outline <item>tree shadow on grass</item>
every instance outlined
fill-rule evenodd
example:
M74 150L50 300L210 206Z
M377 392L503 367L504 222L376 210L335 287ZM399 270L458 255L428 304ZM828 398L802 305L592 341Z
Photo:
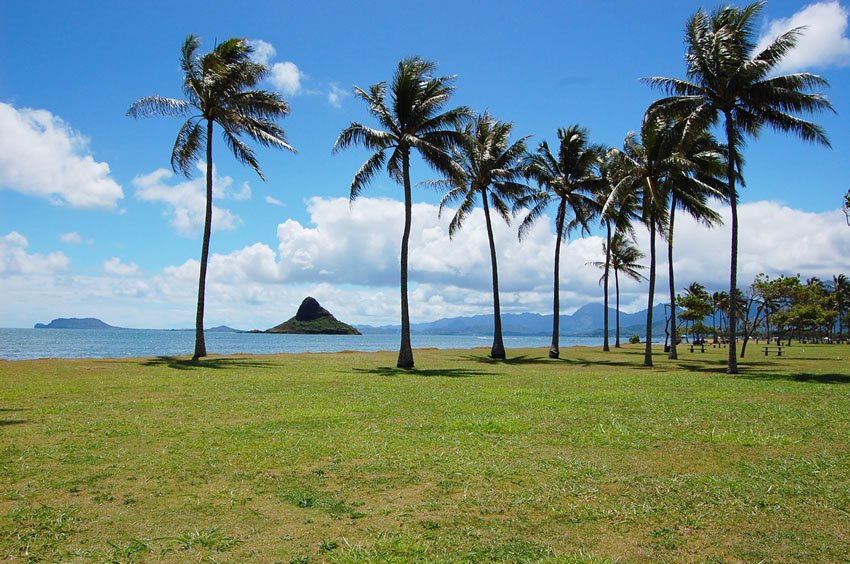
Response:
M549 358L544 356L536 357L531 357L524 355L502 359L495 359L488 356L466 355L463 360L491 365L511 365L516 366L539 365L573 365L585 367L590 366L596 366L603 367L607 366L616 367L640 367L635 363L616 360L598 359L592 360L576 357L571 357Z
M9 426L27 423L29 421L25 420L0 420L0 427Z
M389 377L404 375L409 375L425 377L465 378L479 376L490 376L490 372L465 369L403 369L395 367L378 367L374 368L352 368L353 372Z
M740 375L745 378L755 380L781 380L827 384L850 384L850 374L830 373L752 373Z
M185 371L209 369L217 370L221 369L244 368L263 368L267 369L276 366L276 363L266 362L260 362L253 358L225 357L207 358L196 361L189 358L182 358L171 356L161 356L149 359L139 363L139 365L153 367L165 366L172 369Z

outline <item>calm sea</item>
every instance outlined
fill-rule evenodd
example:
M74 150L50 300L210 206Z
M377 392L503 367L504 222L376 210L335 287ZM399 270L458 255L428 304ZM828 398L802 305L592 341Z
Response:
M192 354L194 346L194 331L161 330L9 329L0 329L0 359L11 359L103 357L107 358L168 356ZM238 353L261 354L310 352L369 351L398 350L399 335L302 335L207 332L206 337L207 352L211 354L234 354ZM492 336L420 335L413 334L412 339L413 348L465 349L491 346ZM550 339L546 336L518 337L506 336L504 340L505 348L548 347ZM601 345L602 337L561 337L561 347L579 345Z

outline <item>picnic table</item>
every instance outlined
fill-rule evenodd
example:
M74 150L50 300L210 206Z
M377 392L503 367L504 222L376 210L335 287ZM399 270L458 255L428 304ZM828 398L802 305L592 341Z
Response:
M769 354L769 352L776 352L777 356L782 356L782 353L785 347L781 345L775 346L766 346L762 347L766 358Z

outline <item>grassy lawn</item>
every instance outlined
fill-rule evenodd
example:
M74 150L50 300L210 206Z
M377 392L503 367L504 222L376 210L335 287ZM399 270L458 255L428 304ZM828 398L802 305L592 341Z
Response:
M753 345L738 377L723 374L726 349L682 353L675 363L658 354L655 369L641 369L642 347L605 354L590 348L564 349L560 362L547 359L545 349L513 350L507 362L490 362L486 350L416 351L417 371L395 370L396 352L214 357L198 367L180 359L0 361L0 558L107 560L341 562L382 561L509 561L600 562L618 560L847 561L850 534L850 346L793 345L782 358L766 357Z

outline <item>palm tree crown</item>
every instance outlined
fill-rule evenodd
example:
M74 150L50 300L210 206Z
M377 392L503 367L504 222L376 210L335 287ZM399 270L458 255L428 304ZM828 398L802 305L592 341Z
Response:
M267 67L252 60L253 48L245 39L233 38L215 46L210 53L199 55L200 38L190 34L184 42L181 51L180 63L183 74L183 89L186 99L177 99L158 96L145 97L132 104L126 114L134 118L154 116L188 117L179 131L171 153L172 169L190 177L193 166L206 153L206 209L200 268L194 359L206 356L203 326L205 283L212 218L213 176L212 147L213 129L216 122L222 129L224 141L238 161L251 167L265 180L252 148L241 139L246 135L261 145L296 152L287 142L284 131L275 123L289 114L289 106L277 93L254 89L268 71Z
M688 128L702 129L716 123L722 116L728 149L727 178L732 220L730 294L734 296L737 280L737 192L735 188L736 173L742 166L740 152L746 135L756 137L764 126L783 132L792 133L804 140L830 146L823 128L794 114L835 110L822 94L808 92L813 89L829 86L827 82L817 75L806 73L776 75L775 70L784 57L793 49L802 30L798 27L781 35L756 54L756 26L765 3L758 1L743 8L725 7L709 13L699 9L687 22L685 38L687 49L687 80L652 76L644 81L665 91L669 96L654 103L653 108L684 117ZM736 346L736 318L729 314L730 344L727 373L737 373Z
M454 89L454 76L435 77L436 65L419 57L402 59L398 64L389 88L389 101L386 82L379 82L365 90L355 87L354 94L365 102L382 129L369 127L359 123L352 123L340 133L333 147L334 153L354 145L361 145L374 152L355 174L350 187L350 198L352 202L384 166L391 178L403 186L405 199L405 220L402 238L400 262L401 315L401 343L397 365L402 368L412 368L414 364L411 344L407 286L408 250L412 211L412 197L410 179L410 150L416 150L427 163L438 170L458 172L448 151L462 142L462 133L458 130L472 114L466 106L443 111Z

